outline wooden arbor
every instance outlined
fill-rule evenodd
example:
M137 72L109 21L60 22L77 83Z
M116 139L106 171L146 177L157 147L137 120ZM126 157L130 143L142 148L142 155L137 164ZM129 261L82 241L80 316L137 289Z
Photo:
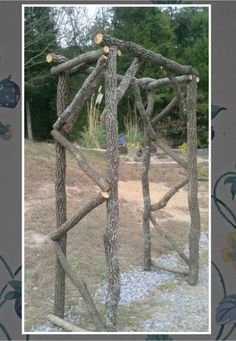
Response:
M119 221L118 196L118 167L119 163L118 142L117 106L129 86L132 86L140 115L143 121L145 141L143 164L142 181L144 204L143 222L144 240L144 270L151 270L151 246L149 221L151 221L156 229L170 241L172 245L189 266L189 284L196 285L198 276L198 256L200 228L200 218L197 197L197 160L196 107L197 71L190 66L184 66L131 42L125 42L106 35L96 34L95 42L103 47L99 50L85 53L70 60L64 57L53 54L46 55L47 62L56 62L60 64L51 69L52 74L58 75L57 100L57 110L58 118L54 125L51 133L56 143L56 179L55 183L56 201L56 229L50 236L54 244L56 256L56 273L54 303L54 317L50 314L50 319L55 323L59 323L68 329L79 331L78 327L69 326L63 322L65 298L65 275L67 275L80 292L97 331L117 331L117 312L120 294L119 267L117 252L117 232ZM108 287L106 299L106 316L104 321L96 307L85 282L73 272L66 258L66 235L79 221L95 208L106 201L107 223L104 241L108 279ZM81 113L83 106L97 88L105 73L105 108L102 114L105 120L107 135L107 173L105 178L98 174L89 164L80 149L71 143L67 137ZM174 240L161 229L151 211L157 210L165 206L169 199L188 182L189 184L189 206L191 218L191 226L189 239L190 251L189 258L179 249ZM150 162L150 146L152 141L170 155L182 166L187 169L187 178L170 190L159 203L152 205L150 200L148 175ZM66 219L66 188L65 184L66 170L66 148L76 159L79 166L97 185L100 189L100 193L79 208L72 218ZM168 147L160 142L154 130L156 124L164 116L178 103L182 113L187 116L188 138L188 161L170 151ZM165 109L152 119L154 104L154 91L160 84L173 83L176 96ZM146 61L150 61L161 66L167 74L166 78L156 80L149 78L134 78L141 64ZM75 96L71 103L67 106L67 99L69 75L75 72L86 72L88 76L81 88ZM134 54L135 58L124 76L116 74L116 58L121 52ZM148 105L145 109L140 92L140 87L147 89ZM178 82L187 82L187 96L183 94ZM95 67L90 67L89 63L97 62ZM176 77L175 73L184 75ZM120 82L117 87L117 78Z

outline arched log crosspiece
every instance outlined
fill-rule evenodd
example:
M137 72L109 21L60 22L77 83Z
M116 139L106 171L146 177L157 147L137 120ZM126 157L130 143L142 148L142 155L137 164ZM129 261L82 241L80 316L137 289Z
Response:
M82 110L84 105L89 98L98 86L102 76L102 72L104 71L107 60L103 56L100 57L94 70L88 77L81 88L76 95L69 106L67 107L53 126L54 129L57 130L63 126L63 130L66 132L70 132L74 124L78 118Z
M60 144L56 142L55 146L56 150L55 187L55 192L56 227L57 228L66 221L66 192L65 188L66 168L66 152L64 147ZM62 318L64 317L65 295L65 273L60 263L56 259L55 276L55 283L54 306L54 314ZM65 109L67 104L68 96L68 83L69 79L67 73L61 73L58 79L57 92L57 114L59 118L61 114ZM67 237L65 233L59 241L62 251L66 255L66 249Z
M108 63L105 75L105 91L106 113L107 148L107 177L110 187L110 193L107 203L107 221L106 232L104 236L104 242L107 268L108 284L105 307L106 305L106 323L113 331L117 331L117 314L120 295L120 274L117 250L117 235L119 223L118 189L118 171L119 163L118 140L117 104L117 88L116 65L117 49L111 45L108 59Z
M73 273L73 272L63 252L59 243L58 242L54 242L54 247L57 257L58 260L63 268L65 272L72 282L78 289L85 303L91 318L93 321L97 331L106 331L107 329L99 314L98 310L97 310L92 298L87 287L86 283Z
M159 65L164 67L166 69L179 74L189 74L198 75L198 71L191 66L182 65L178 63L164 57L162 55L146 49L135 43L118 39L105 34L98 33L95 38L95 43L99 45L104 45L109 46L113 45L120 49L123 52L129 53L143 61L148 62L146 61L152 62Z
M199 243L201 224L200 219L200 215L197 192L198 194L198 185L197 162L197 122L196 118L197 82L195 76L192 81L188 84L187 89L186 110L188 114L187 117L187 126L188 158L188 166L187 171L189 183L188 194L188 202L191 219L191 226L189 234L189 257L190 263L188 280L190 285L196 285L198 280L199 264Z
M106 179L104 179L87 163L86 159L83 155L79 148L78 148L70 142L59 132L55 130L54 129L51 133L51 134L57 142L58 142L70 152L76 159L81 170L85 172L85 174L91 178L100 188L103 192L108 192L110 187Z

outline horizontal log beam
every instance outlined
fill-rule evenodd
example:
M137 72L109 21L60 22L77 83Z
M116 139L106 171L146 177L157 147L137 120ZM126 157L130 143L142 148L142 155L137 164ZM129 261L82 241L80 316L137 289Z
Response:
M152 260L152 266L158 268L158 269L174 273L182 275L188 275L189 273L190 272L186 269L181 269L173 268L169 266L164 265L156 262Z
M82 333L86 333L90 332L90 331L80 328L77 326L69 322L64 320L64 319L59 318L59 317L52 314L49 314L47 317L50 322L59 327L64 329L66 331L71 332Z
M189 264L189 259L185 254L179 247L176 243L174 239L166 232L162 229L161 228L154 217L152 213L150 211L150 219L153 225L157 232L169 242L172 247L184 261L188 266Z
M102 204L102 203L106 201L106 196L107 192L106 192L101 192L98 194L92 199L79 208L75 215L70 219L68 220L54 231L55 232L51 233L49 237L54 241L55 241L61 238L64 234L70 230L81 220L90 212L95 208ZM104 194L104 193L105 193L105 197Z
M188 164L185 158L179 155L175 152L172 152L170 148L163 143L157 138L153 141L155 145L161 149L167 154L181 166L186 169Z
M75 146L70 142L59 132L55 130L54 129L51 133L54 139L67 149L76 159L81 170L97 184L103 192L108 192L109 190L109 186L108 182L99 175L87 162L86 159L80 150L80 149Z
M66 274L75 286L79 291L81 295L88 310L90 316L93 321L96 328L96 331L106 331L106 329L105 325L102 320L98 311L91 296L87 287L86 283L73 273L73 272L63 252L59 243L60 242L54 242L54 247L57 258L62 266Z
M99 58L96 66L93 71L88 77L85 81L83 85L78 92L71 103L60 116L56 122L53 126L54 129L57 130L63 126L63 130L68 133L72 129L73 125L77 119L82 110L84 105L89 98L97 87L101 79L102 73L104 71L107 59L103 56Z
M170 199L175 195L178 190L185 186L188 182L188 178L185 178L178 183L166 193L160 201L155 204L151 205L150 210L152 211L156 211L161 209L165 207Z
M57 66L51 68L51 73L54 75L58 74L62 72L69 71L74 67L79 64L84 63L89 64L94 62L98 60L103 54L108 54L103 50L105 49L98 49L100 50L86 52L86 53L79 55L70 60L68 60L61 64Z
M167 78L154 79L148 78L141 78L138 80L138 84L143 87L145 87L149 90L153 90L159 87L160 86L168 84L171 84L172 82L169 78L165 77ZM193 75L183 75L175 77L176 82L178 83L192 80Z
M98 33L95 38L95 43L99 45L104 45L109 46L113 45L120 49L123 52L129 53L133 55L143 61L147 61L152 62L161 66L166 69L179 74L189 74L198 75L198 71L191 66L187 65L182 65L176 62L166 58L162 56L162 55L146 49L135 43L118 39L105 34Z

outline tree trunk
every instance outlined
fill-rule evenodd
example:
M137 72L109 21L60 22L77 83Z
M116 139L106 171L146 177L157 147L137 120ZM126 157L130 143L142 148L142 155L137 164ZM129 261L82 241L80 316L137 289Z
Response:
M197 127L196 116L197 94L197 84L195 76L194 79L188 84L187 89L186 111L187 113L187 130L188 152L188 170L187 168L189 182L188 199L188 203L190 212L191 220L191 227L189 235L189 275L188 280L190 285L196 285L198 280L199 264L199 249L200 227L200 215L198 201L198 187L197 164Z
M56 141L55 149L56 147L56 163L55 186L56 208L56 227L59 228L66 220L66 193L65 188L66 166L66 155L65 148ZM64 317L65 295L65 273L58 259L56 259L55 283L54 298L54 315L62 318ZM57 90L57 115L59 116L65 109L67 104L68 90L68 81L69 75L66 73L64 73L59 75ZM66 244L67 236L65 233L59 240L60 245L64 254L66 254Z
M31 113L29 100L26 100L26 114L27 130L27 136L30 141L33 141L32 124L31 117Z
M120 273L117 252L117 233L119 222L118 191L118 170L119 164L118 141L117 103L117 89L116 62L117 50L115 47L111 46L108 58L108 63L106 73L105 91L106 111L107 146L107 177L110 187L110 194L107 203L107 223L106 232L104 236L105 253L106 257L108 281L108 286L106 300L106 325L113 331L117 331L117 313L120 296Z

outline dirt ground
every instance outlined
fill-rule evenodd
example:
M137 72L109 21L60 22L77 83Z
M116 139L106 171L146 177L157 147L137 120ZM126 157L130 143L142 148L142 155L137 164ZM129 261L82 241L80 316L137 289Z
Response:
M25 141L25 229L24 233L25 249L25 331L33 330L37 325L45 323L47 315L53 311L54 269L55 259L52 244L47 235L55 229L54 194L54 168L55 154L53 145L46 143L32 143ZM121 272L129 271L130 266L141 266L143 259L142 210L141 164L127 164L123 158L120 160L119 185L120 226L118 238L119 242L119 259ZM106 213L105 206L101 205L84 218L81 222L68 233L68 259L71 265L87 283L92 295L106 278L106 271L103 242L103 238L106 222ZM156 214L161 226L174 237L180 246L187 246L190 219L187 202L187 193L185 188L179 191L170 201L166 207ZM67 179L67 217L72 216L78 207L99 191L96 185L83 173L79 169L75 160L68 154ZM176 165L151 165L150 178L150 186L152 203L156 202L165 194L167 190L183 177L183 170ZM67 279L66 302L67 310L80 303L83 327L92 328L89 324L86 312L83 308L83 304L76 288ZM202 230L208 232L208 182L199 182L199 201L201 214ZM171 249L170 245L151 227L153 258L169 253ZM91 152L85 152L90 162L100 174L105 174L105 158L103 154ZM121 330L127 330L127 323L132 329L132 319L127 318L132 314L130 308L120 312L119 322ZM145 317L144 312L149 310L148 303L141 308ZM98 308L104 310L102 305ZM139 302L137 307L141 307Z

